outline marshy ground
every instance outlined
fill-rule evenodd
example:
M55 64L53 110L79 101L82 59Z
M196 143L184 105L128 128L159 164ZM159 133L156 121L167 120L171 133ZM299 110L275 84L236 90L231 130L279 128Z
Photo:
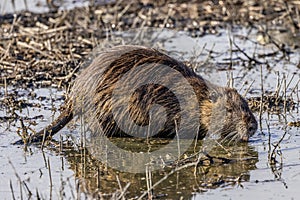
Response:
M297 199L300 180L299 89L300 46L300 5L298 1L177 1L165 1L158 3L144 1L88 2L90 6L66 9L59 5L64 1L54 1L40 6L42 10L49 10L39 14L26 11L17 11L0 15L0 153L0 171L1 175L0 192L5 199L34 198L48 199L85 197L127 199L125 198L200 199L252 199L256 197L264 199ZM223 144L214 148L205 156L200 157L197 150L193 147L175 164L165 163L161 170L153 172L146 168L144 174L136 174L121 172L104 165L82 148L79 125L74 123L62 130L51 142L44 145L20 146L10 144L15 141L32 133L52 121L57 115L74 78L99 50L113 46L118 44L138 44L160 48L172 56L182 60L202 76L214 83L234 87L245 96L259 123L259 129L248 144ZM114 143L125 149L130 145L131 150L138 151L145 146L143 140L114 139ZM157 149L168 141L159 140L147 145ZM202 146L199 140L197 147Z

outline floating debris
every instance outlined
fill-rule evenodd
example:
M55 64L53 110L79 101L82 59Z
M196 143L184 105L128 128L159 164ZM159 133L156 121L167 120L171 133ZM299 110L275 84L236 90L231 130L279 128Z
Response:
M289 121L288 126L295 127L300 127L300 121L293 121L295 122L290 122Z
M283 112L285 107L286 107L287 110L285 111L290 111L294 109L295 109L296 102L294 102L292 98L290 98L284 99L283 97L272 95L268 95L270 96L263 96L263 98L259 97L251 97L248 99L248 103L251 110L255 111L259 111L262 105L262 110L265 111L272 113L279 113Z

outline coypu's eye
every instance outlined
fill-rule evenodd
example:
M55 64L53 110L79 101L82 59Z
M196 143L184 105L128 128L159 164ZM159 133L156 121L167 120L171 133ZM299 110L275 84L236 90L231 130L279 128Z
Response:
M215 103L215 101L216 103L219 97L219 94L217 92L213 91L211 92L209 97L211 101Z
M248 129L249 132L255 132L255 128L252 126L251 125Z

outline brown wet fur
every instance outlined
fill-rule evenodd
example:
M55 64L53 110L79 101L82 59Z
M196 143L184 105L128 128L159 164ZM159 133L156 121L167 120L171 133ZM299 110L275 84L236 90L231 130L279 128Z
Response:
M53 123L31 138L41 138L42 134L46 136L52 136L62 128L72 119L74 115L83 114L90 128L94 133L99 127L103 130L98 134L103 134L109 137L123 137L134 136L135 133L128 134L122 131L118 126L119 121L115 121L112 109L112 94L115 89L117 81L118 83L124 74L137 67L153 63L168 67L180 72L192 87L196 96L197 101L197 105L191 104L190 106L196 109L200 109L200 114L191 113L192 117L200 123L200 127L194 127L195 123L191 123L186 126L194 130L198 130L198 138L204 138L207 132L211 129L213 134L220 134L226 139L239 141L240 140L247 141L255 132L257 128L257 123L245 100L233 89L216 86L207 81L180 62L156 50L138 46L118 46L101 52L88 67L84 69L76 79L74 83L67 108ZM132 121L139 126L144 126L149 125L150 117L149 113L153 105L159 105L165 108L166 116L166 121L162 129L160 129L156 135L150 135L151 137L173 137L181 121L180 110L182 109L176 95L166 87L158 84L149 84L141 87L134 91L130 98L127 110ZM165 74L164 81L180 88L180 83L176 83L172 78L171 75ZM186 91L182 88L178 95L185 95ZM122 119L124 111L116 114ZM119 98L117 103L122 103L123 99ZM222 109L226 112L218 112L218 109ZM141 71L145 70L141 67ZM218 126L214 126L215 122Z

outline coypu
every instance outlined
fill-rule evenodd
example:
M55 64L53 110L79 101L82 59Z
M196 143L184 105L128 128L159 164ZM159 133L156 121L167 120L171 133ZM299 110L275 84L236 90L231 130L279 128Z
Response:
M185 79L195 94L196 104L192 106L192 102L186 102L185 106L191 107L188 109L199 109L199 112L192 112L188 113L199 125L197 128L197 123L185 123L184 126L192 126L187 129L198 129L197 139L203 139L214 121L218 124L213 132L218 131L221 135L223 139L228 139L234 141L248 141L249 137L253 135L257 129L257 121L250 110L246 101L238 93L235 89L213 85L197 74L181 62L174 59L157 50L139 46L134 46L124 45L111 48L101 52L92 62L75 80L65 109L55 121L47 127L30 137L29 142L41 141L43 137L52 136L62 128L76 115L84 113L89 122L89 128L96 130L98 124L103 129L101 133L109 137L115 136L120 137L135 136L135 133L129 133L122 128L122 120L126 117L131 119L131 123L125 123L129 131L134 132L131 128L135 126L143 127L150 124L150 118L156 119L163 124L163 128L157 128L155 134L149 133L142 135L142 137L173 137L176 133L176 129L183 120L181 114L182 105L180 103L180 96L185 95L188 91L184 85L174 77L173 71L179 72L181 76ZM134 89L127 99L121 95L126 95L127 91L120 90L119 98L114 98L114 91L127 82L133 81ZM129 104L123 109L118 109L118 105L125 102ZM159 107L155 110L158 114L152 116L151 113L155 104ZM148 80L157 78L159 73L163 75L154 83ZM164 120L159 119L160 115L166 116ZM167 86L160 83L161 79L165 82ZM149 75L149 79L144 79L145 75ZM177 95L172 90L172 88L177 90ZM135 83L139 80L144 83ZM154 128L160 126L155 124ZM222 108L224 112L219 112Z

